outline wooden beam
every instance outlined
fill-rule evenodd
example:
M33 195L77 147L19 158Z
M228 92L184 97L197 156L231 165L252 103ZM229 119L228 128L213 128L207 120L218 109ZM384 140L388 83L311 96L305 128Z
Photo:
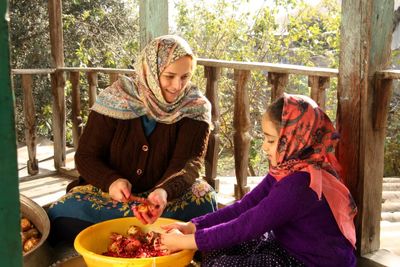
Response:
M392 69L386 69L388 70L377 71L377 78L382 79L400 79L400 70Z
M325 110L326 102L326 90L329 86L330 78L328 77L312 76L308 76L308 84L311 90L311 98L318 104L321 109Z
M338 85L338 110L337 121L341 139L338 148L338 157L343 169L343 178L354 197L358 208L358 214L356 218L357 242L358 254L363 255L379 250L381 208L384 146L385 133L383 128L374 129L374 103L381 101L375 92L375 73L384 69L388 65L391 51L390 47L392 32L393 9L394 5L393 0L380 1L366 0L342 0L342 15L339 74Z
M219 180L216 178L217 176L218 152L220 140L219 137L219 131L220 125L219 121L220 115L219 105L218 90L218 81L220 74L220 68L210 67L204 67L204 73L206 80L207 78L206 91L206 96L211 103L212 111L212 116L211 120L214 127L210 134L207 151L205 163L205 168L206 178L207 182L211 184L218 193L219 190Z
M197 58L197 64L200 65L212 67L229 68L240 70L259 70L271 72L276 73L281 73L303 75L309 76L310 75L328 77L338 77L338 70L331 68L309 67L300 65L286 64L269 63L261 62L250 62L232 61L212 59Z
M65 98L64 93L65 89L65 80L63 71L58 70L51 74L51 78L53 101L53 126L54 148L54 165L57 170L61 167L65 166L66 150L66 119ZM54 68L64 67L64 57L63 52L64 48L63 43L62 16L62 4L61 0L48 0L49 21L52 64Z
M114 83L114 82L118 80L118 78L119 74L117 73L110 73L109 76L109 83L110 85Z
M373 123L374 129L379 131L386 128L388 111L392 94L393 88L393 79L378 79L377 77L376 82L374 89L373 118Z
M140 48L143 49L147 43L156 37L168 34L169 29L168 14L168 0L139 0L139 9L140 19L139 23L140 29Z
M89 108L91 108L95 102L97 97L98 78L98 73L96 72L89 72L87 73L89 88L88 92L89 98Z
M250 76L250 71L244 70L238 70L234 69L234 76L236 87L235 100L233 125L234 127L234 149L235 171L237 182L235 186L235 198L238 199L242 198L250 189L247 183L247 175L250 145L251 137L249 132L250 128L250 114L249 99L247 89L247 83Z
M71 94L71 98L72 106L71 104L72 128L72 133L74 148L77 149L78 147L79 138L80 138L83 128L82 123L83 121L81 115L81 108L80 89L79 85L80 77L80 73L78 72L71 72L70 75L70 80L72 89Z
M64 76L62 72L57 72L51 75L51 81L52 95L53 99L52 106L53 129L54 147L54 166L56 170L59 170L60 168L65 166L66 152L66 108L64 91L65 85L65 80Z
M63 33L62 26L63 28L62 19L62 0L48 0L49 22L51 48L52 65L57 68L64 66L64 57L63 50L64 52L63 39Z
M38 161L36 157L36 120L34 102L32 90L32 76L26 74L22 76L23 100L23 106L25 121L25 135L26 145L28 150L28 154L29 158L27 163L28 173L31 175L35 175L39 172L38 165Z
M50 74L55 72L55 69L12 69L12 72L10 72L14 75L19 74L32 74L45 75Z
M0 194L0 234L2 242L0 242L0 266L17 267L22 266L22 250L20 232L20 206L18 186L17 155L16 136L15 129L13 93L11 83L11 74L9 48L8 1L0 1L0 89L0 145L1 149L0 156L0 177L1 181Z
M86 72L84 73L91 72L96 72L112 74L131 74L135 73L135 70L131 69L110 68L94 67L59 67L61 68L57 68L57 70L62 70L66 72L71 72L75 71L80 72Z
M288 79L289 75L285 73L279 73L269 72L268 75L267 79L268 83L271 87L271 101L273 101L279 97L282 96L285 91L288 81Z

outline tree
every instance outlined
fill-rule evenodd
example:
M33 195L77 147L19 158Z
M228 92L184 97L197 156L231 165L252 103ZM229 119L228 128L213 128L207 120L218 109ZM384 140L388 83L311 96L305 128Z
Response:
M172 33L176 33L187 39L198 56L204 58L256 62L284 63L337 68L339 49L340 5L337 1L321 0L319 4L314 6L303 0L269 0L257 9L252 8L252 0L233 0L197 1L173 0L173 7L176 11L176 25ZM90 67L129 67L139 51L139 41L138 0L71 0L63 2L63 15L65 58L65 66ZM12 68L51 68L50 56L47 1L10 0ZM270 92L266 78L267 73L254 71L248 84L252 130L252 142L250 154L250 165L256 176L266 172L267 167L262 157L261 148L262 136L260 123L261 115L270 99ZM232 157L233 153L233 114L232 105L234 93L233 70L224 69L219 82L219 94L221 114L220 123L221 146L220 148L221 162L230 164L220 164L218 171L222 174L233 169ZM385 175L400 175L400 169L396 160L400 155L400 139L398 131L400 115L398 111L399 95L395 90L390 109L385 152ZM51 138L51 94L49 76L36 76L34 80L34 95L37 106L37 122L39 135ZM16 97L18 140L24 141L23 130L22 96L20 81L16 78L14 84ZM286 91L290 93L309 94L307 77L292 76ZM336 93L336 80L332 78L330 87L327 91L327 112L331 119L335 120L337 98ZM83 119L87 116L87 81L83 75L80 82L82 91ZM205 82L202 68L198 68L193 82L205 89ZM104 89L109 82L106 76L100 76L99 87ZM394 65L397 65L398 51L394 51ZM70 98L67 97L67 111L70 112ZM71 129L67 127L67 137L70 142ZM68 97L71 87L67 82L66 93ZM278 21L278 16L284 20Z
M176 1L175 7L177 11L177 32L187 39L199 57L206 58L255 62L286 63L311 66L338 67L338 59L340 14L340 7L336 2L326 1L317 6L311 6L303 1L275 1L265 5L252 13L244 8L249 1L239 0L226 1L222 0L215 1L211 4L205 5L199 1L194 1L189 6L185 0ZM262 136L260 123L262 114L270 98L270 93L266 79L266 73L260 72L252 72L252 77L248 84L250 101L252 130L251 134L253 138L250 154L250 164L255 171L253 174L260 175L266 172L266 166L261 152ZM222 138L221 154L230 157L233 153L232 105L234 93L233 75L232 70L224 70L219 83L219 94L221 114L220 123L220 134ZM293 77L288 84L287 92L306 94L309 92L307 77ZM287 24L278 24L275 18L280 10L286 10L287 18ZM204 88L203 76L200 72L195 82ZM335 105L328 101L328 107ZM330 116L334 115L336 110L332 110ZM327 93L332 94L333 90Z
M132 62L138 53L139 41L138 18L138 4L136 0L128 0L124 1L114 0L93 1L85 0L75 0L71 1L63 1L63 24L65 65L79 67L118 67L127 68ZM51 66L48 10L46 1L10 0L11 32L11 62L13 68L50 68ZM46 76L35 76L33 93L36 103L38 134L50 138L52 130L51 113L51 96L50 79ZM18 140L24 142L24 132L22 104L22 93L20 80L16 77L14 84L16 99L16 108ZM87 80L82 76L81 85L84 107L87 102ZM99 85L102 89L109 83L105 76L99 78ZM67 141L71 142L71 131L70 126L67 130ZM67 112L70 112L70 100L67 96ZM69 96L70 86L67 82L66 92ZM83 118L87 116L88 108L85 108ZM71 124L69 119L66 124Z

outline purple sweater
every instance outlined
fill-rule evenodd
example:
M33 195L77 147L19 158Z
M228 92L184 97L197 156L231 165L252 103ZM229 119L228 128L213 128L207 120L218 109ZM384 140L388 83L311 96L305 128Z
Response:
M265 233L272 230L277 241L284 248L293 256L303 262L308 266L356 266L356 259L352 245L341 233L325 198L318 200L317 194L309 187L310 178L307 172L297 172L284 178L278 182L269 174L264 178L260 184L238 201L231 205L212 213L191 220L196 226L195 240L199 250L206 251L229 247L261 236Z

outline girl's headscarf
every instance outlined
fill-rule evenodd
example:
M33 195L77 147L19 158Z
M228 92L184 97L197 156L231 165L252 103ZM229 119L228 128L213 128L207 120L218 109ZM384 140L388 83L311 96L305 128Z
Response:
M334 150L339 138L332 123L329 118L317 105L313 100L305 96L284 94L284 102L282 116L282 121L277 152L277 166L270 166L270 173L278 181L291 173L298 171L304 171L309 173L311 178L309 187L317 193L319 200L324 195L331 209L338 226L341 231L354 247L356 241L355 228L353 220L357 210L353 199L349 191L339 178L338 174L340 166L334 154Z
M161 91L159 79L163 70L172 63L185 56L192 57L194 67L195 63L194 54L186 41L178 36L170 35L165 35L157 38L150 42L142 51L135 65L135 74L129 77L125 76L121 76L116 82L102 91L98 96L95 103L91 109L97 112L107 116L119 119L130 119L147 115L159 122L170 124L174 123L185 117L207 122L211 125L211 107L210 103L202 93L193 85L189 82L178 98L172 103L166 102Z

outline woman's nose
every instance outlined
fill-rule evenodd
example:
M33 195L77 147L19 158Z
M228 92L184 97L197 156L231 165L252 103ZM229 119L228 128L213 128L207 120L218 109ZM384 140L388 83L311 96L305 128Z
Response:
M180 90L182 85L180 79L176 78L174 78L171 82L171 86L175 91L179 91Z

